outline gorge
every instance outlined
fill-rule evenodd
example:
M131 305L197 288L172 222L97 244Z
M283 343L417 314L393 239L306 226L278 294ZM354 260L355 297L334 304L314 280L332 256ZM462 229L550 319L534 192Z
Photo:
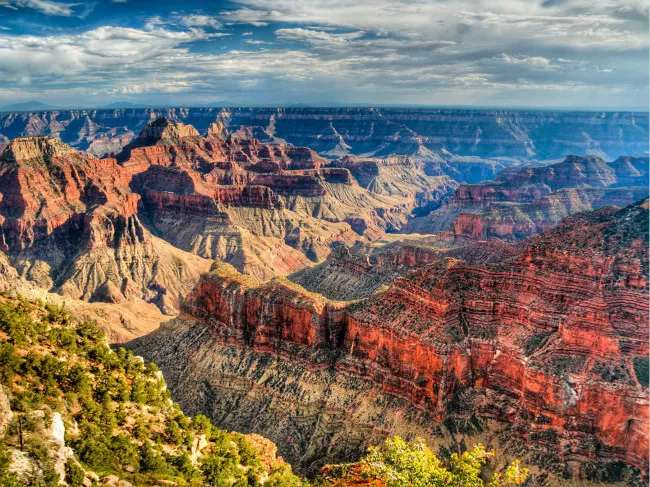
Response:
M0 133L6 137L0 161L0 279L2 290L64 305L76 314L96 320L113 343L121 343L160 367L172 394L187 415L207 414L218 427L268 437L298 473L313 476L326 464L357 460L367 447L390 436L423 437L443 459L480 441L498 452L503 462L517 456L530 465L533 485L551 485L571 479L602 483L644 478L648 468L648 201L647 114L522 112L404 109L256 109L172 109L94 110L0 115Z

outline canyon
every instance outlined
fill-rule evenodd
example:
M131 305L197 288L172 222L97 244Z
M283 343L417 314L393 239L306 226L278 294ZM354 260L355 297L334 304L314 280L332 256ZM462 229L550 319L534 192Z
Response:
M442 207L422 217L411 220L405 232L436 233L448 230L456 235L479 240L495 237L502 239L520 239L554 227L565 217L573 213L610 205L626 206L648 196L648 157L620 157L609 163L596 156L568 156L564 161L541 167L510 168L502 172L495 180L477 184L462 184L451 198L447 199Z
M65 306L77 316L96 320L113 343L122 343L160 367L174 397L188 414L206 413L218 427L262 435L278 443L279 453L304 475L315 475L326 462L356 461L368 446L396 433L408 439L423 437L443 458L479 441L498 451L500 458L520 457L531 466L534 485L549 485L569 479L616 482L647 473L648 407L648 197L647 114L405 109L205 109L87 110L0 115L0 290Z
M308 147L331 159L351 155L374 157L393 155L408 155L433 162L455 178L469 183L493 178L499 170L511 164L513 159L559 160L569 154L589 154L612 160L620 156L644 154L648 147L648 114L641 112L601 112L400 108L205 108L102 109L0 113L0 143L21 136L47 135L59 138L69 145L99 155L118 151L132 140L144 126L162 116L173 121L192 125L203 134L215 120L219 120L233 133L243 128L264 142L283 140L297 146ZM497 158L486 162L480 158Z
M542 468L534 473L537 482L573 477L595 480L618 480L624 463L647 472L648 388L647 380L648 289L648 200L619 210L610 208L574 215L557 227L529 240L500 263L475 264L444 255L402 274L388 287L358 301L333 301L280 277L261 285L224 263L215 263L184 302L181 316L128 346L160 366L177 399L190 412L205 412L224 427L263 434L280 445L280 453L302 471L315 472L325 461L354 459L366 446L389 435L422 436L443 452L479 440L501 449L506 456L516 453Z

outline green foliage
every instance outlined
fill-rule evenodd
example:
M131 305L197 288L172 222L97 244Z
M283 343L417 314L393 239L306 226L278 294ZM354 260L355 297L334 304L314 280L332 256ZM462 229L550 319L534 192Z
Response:
M192 418L191 427L194 432L198 434L203 434L207 437L211 437L212 428L211 421L204 415L200 414Z
M47 441L42 439L42 432L52 420L51 411L59 411L67 424L77 423L78 431L66 427L66 443L72 447L81 466L73 461L66 462L65 473L68 484L77 487L83 484L86 469L101 475L114 474L137 485L154 485L158 479L171 480L181 486L197 487L210 485L246 487L260 485L260 480L267 477L272 487L297 487L303 485L287 464L277 461L271 465L263 465L259 457L264 453L248 442L245 436L217 430L205 415L187 418L172 401L158 368L152 363L147 364L124 348L110 349L103 334L93 322L76 320L63 308L0 297L0 376L0 383L11 390L11 407L16 412L20 412L26 437L25 451L37 461L42 474L35 471L20 483L8 470L10 459L7 447L16 448L19 442L17 420L11 424L5 437L0 440L0 485L10 487L21 485L44 487L58 485L58 475L52 468ZM197 464L192 463L190 452L195 438L204 435L208 442ZM31 415L36 410L45 412Z
M489 482L485 482L481 477L484 465L494 454L485 450L483 446L479 445L461 455L453 454L447 467L435 456L422 439L418 439L412 446L399 437L387 439L381 448L372 447L362 461L365 476L373 478L379 478L389 487L502 487L520 485L527 479L528 469L522 468L518 460L511 463L504 472L495 473Z
M76 462L72 461L68 461L65 465L65 480L70 487L82 487L85 476L85 472Z
M633 362L635 374L639 382L643 387L648 388L650 384L650 362L647 356L645 357L635 357Z
M4 487L18 487L21 485L15 475L9 471L9 466L11 462L11 458L10 454L7 449L4 445L0 443L0 484Z

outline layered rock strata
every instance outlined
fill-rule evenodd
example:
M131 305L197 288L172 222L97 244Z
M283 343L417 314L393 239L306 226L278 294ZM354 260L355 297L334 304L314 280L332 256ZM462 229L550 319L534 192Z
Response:
M594 209L609 205L626 206L648 195L649 162L647 157L621 157L609 163L597 157L568 156L563 162L543 167L525 167L503 171L496 180L474 185L462 184L450 198L437 210L423 217L412 220L406 228L406 232L433 233L441 231L450 231L459 236L482 240L492 237L514 240L524 238L557 225L563 218L576 212Z
M554 476L616 480L626 464L647 472L648 444L648 277L648 200L619 211L611 208L572 216L556 229L529 240L515 256L497 264L478 264L445 257L396 278L388 289L356 303L335 302L278 279L259 286L223 263L215 266L184 302L184 317L129 345L160 365L175 396L188 411L209 413L221 426L264 434L281 445L281 455L310 472L326 461L349 459L360 453L367 441L375 442L389 434L422 435L444 452L470 441L485 441L543 467L534 473L537 483Z
M311 150L285 145L270 145L227 132L221 124L212 124L204 138L191 127L161 118L143 129L139 137L115 157L133 176L132 189L142 196L142 209L147 221L164 238L175 246L207 258L224 260L261 281L294 272L326 258L332 246L340 243L351 246L358 242L369 242L388 232L401 228L416 208L436 207L457 185L446 176L427 176L409 160L368 162L410 176L401 183L387 188L376 183L365 187L359 184L345 164L331 164Z
M119 109L34 112L0 114L0 135L12 139L21 136L45 135L59 137L65 142L80 149L89 150L98 155L117 150L129 142L148 123L162 116L174 121L193 125L202 133L217 119L222 121L232 133L240 132L265 141L284 140L296 146L309 147L333 159L349 154L379 157L395 154L408 155L442 163L469 176L490 170L495 161L484 163L478 160L456 159L451 155L505 158L497 164L510 165L508 158L558 159L570 154L594 154L612 160L621 155L646 153L648 149L648 114L640 112L594 112L434 109L422 108L151 108L147 109ZM461 181L480 182L469 177Z
M21 276L45 289L83 300L119 303L128 300L142 300L155 303L163 312L172 313L177 309L180 297L192 288L201 273L209 268L209 261L177 249L151 234L141 223L137 214L139 196L130 190L131 175L113 159L99 159L77 152L56 139L45 137L15 139L9 144L0 158L0 247Z

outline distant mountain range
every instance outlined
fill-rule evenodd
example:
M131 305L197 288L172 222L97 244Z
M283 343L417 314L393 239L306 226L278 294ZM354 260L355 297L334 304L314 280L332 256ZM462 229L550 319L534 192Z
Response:
M21 111L43 111L52 110L56 108L51 105L38 101L28 101L26 102L20 102L8 105L1 108L0 107L0 111L10 112Z

